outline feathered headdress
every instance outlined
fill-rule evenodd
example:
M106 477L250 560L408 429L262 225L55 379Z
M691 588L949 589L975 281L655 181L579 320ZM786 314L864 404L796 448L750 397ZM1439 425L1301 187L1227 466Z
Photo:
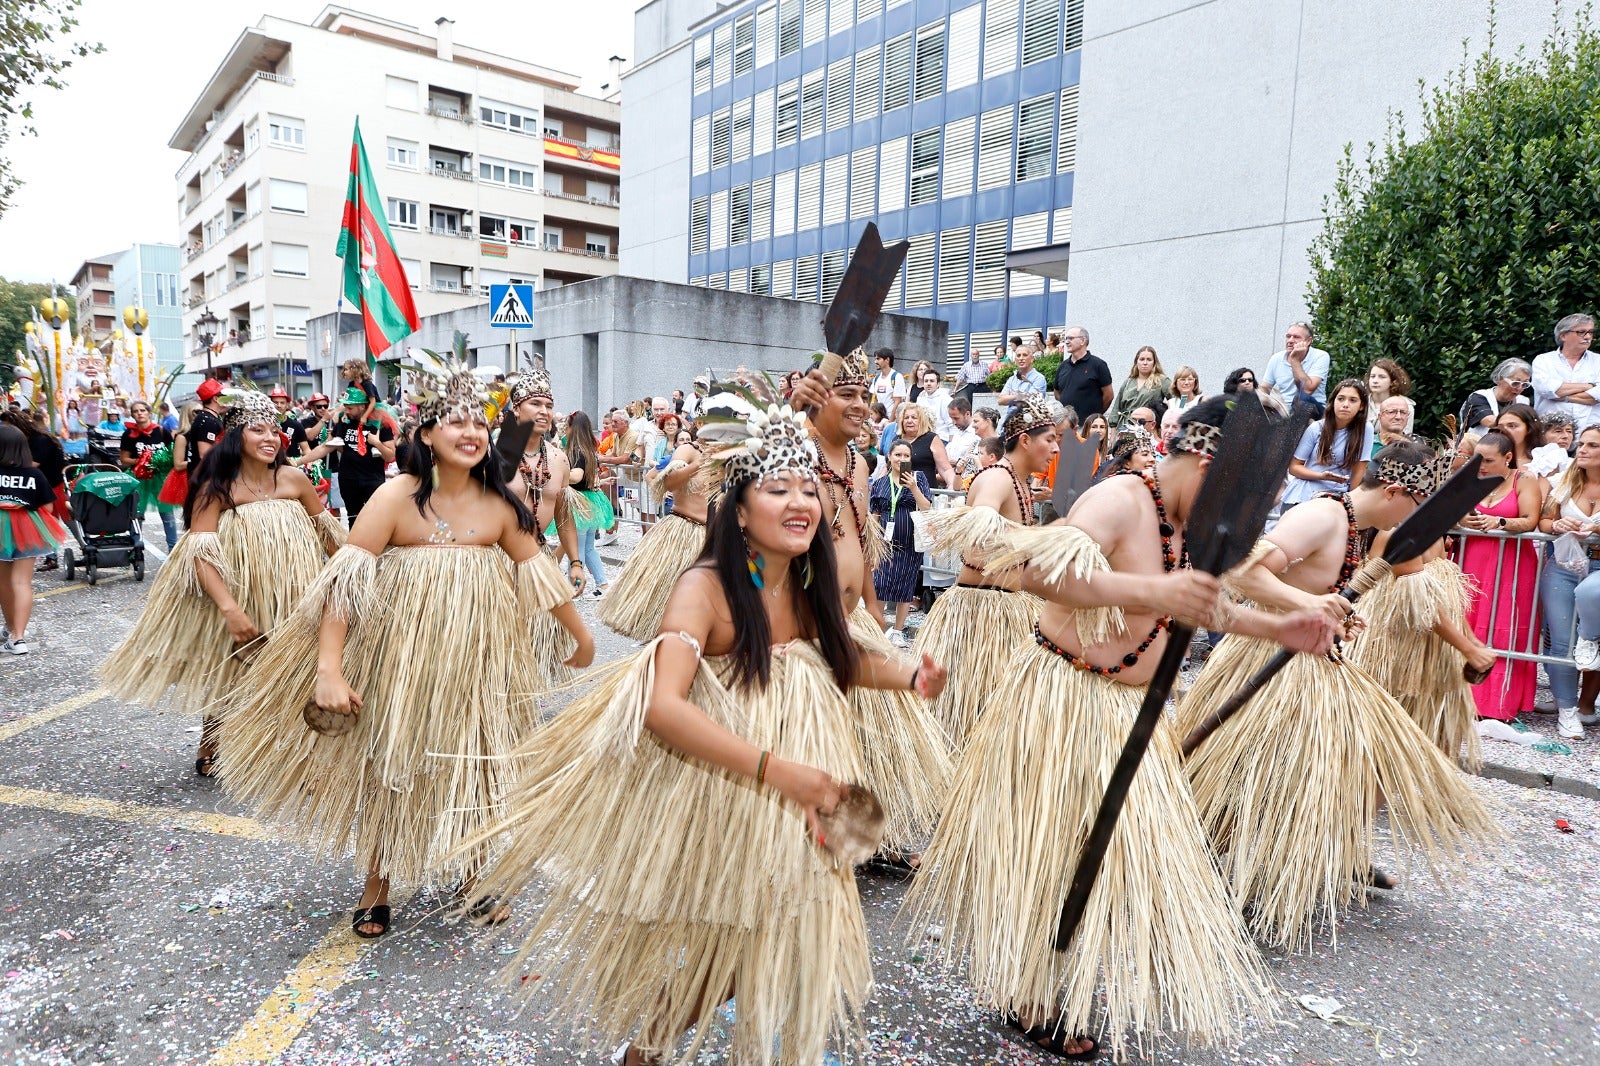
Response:
M726 492L748 481L761 481L783 471L793 471L808 479L815 480L817 457L805 414L772 404L763 411L754 411L743 421L743 438L716 452L710 459L711 464L721 467L723 488Z
M457 357L447 358L427 349L413 348L407 350L408 363L404 368L406 375L406 398L417 407L418 420L422 425L464 419L489 421L492 398L487 386Z
M841 361L830 387L835 387L851 385L869 386L872 378L869 359L863 348L858 347L852 353L840 357ZM818 353L812 357L815 365L826 366L827 353Z
M1017 402L1004 422L1000 433L1008 445L1024 433L1055 425L1056 420L1053 416L1048 404L1042 396L1028 395Z
M509 406L513 408L533 396L543 396L553 398L552 384L548 372L542 369L535 369L520 375L511 386L509 396Z
M225 430L257 425L269 425L275 427L279 426L279 417L276 407L267 395L253 388L229 387L220 392L216 400L223 408L221 419Z
M1387 447L1378 452L1376 458L1376 478L1384 484L1398 486L1414 496L1425 497L1433 494L1443 482L1449 478L1454 457L1452 452L1440 452L1421 462L1407 462L1393 455L1385 455Z

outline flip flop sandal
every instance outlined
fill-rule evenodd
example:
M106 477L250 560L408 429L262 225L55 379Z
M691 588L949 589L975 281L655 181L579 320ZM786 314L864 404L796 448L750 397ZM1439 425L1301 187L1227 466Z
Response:
M451 916L458 919L464 918L474 925L480 927L490 927L499 926L509 920L509 913L496 917L496 911L503 905L497 896L483 896L468 905L464 904L455 908Z
M1096 1060L1100 1054L1098 1042L1084 1034L1070 1035L1047 1023L1028 1028L1023 1025L1018 1014L1006 1014L1004 1018L1005 1025L1026 1037L1029 1046L1067 1061L1087 1062ZM1072 1041L1087 1041L1090 1046L1085 1050L1074 1052L1066 1051L1066 1045Z
M385 904L356 909L353 913L352 930L357 937L370 940L379 938L388 931L391 920L391 906ZM367 932L362 929L363 925L377 925L381 928L376 932Z
M1393 891L1399 887L1398 879L1375 865L1370 865L1366 882L1369 887L1385 891Z

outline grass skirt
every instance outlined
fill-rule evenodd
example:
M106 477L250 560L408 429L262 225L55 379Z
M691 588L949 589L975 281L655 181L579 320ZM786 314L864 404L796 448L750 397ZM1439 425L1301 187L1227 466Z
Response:
M425 883L458 844L494 819L513 766L501 758L531 735L539 722L537 673L530 655L527 616L570 597L570 587L526 563L516 569L498 546L427 546L393 547L379 558L350 545L333 558L259 659L229 722L219 770L228 792L324 856L346 848L354 826L356 868L363 874L375 854L384 875L409 884ZM364 701L356 727L343 737L324 737L305 726L301 711L314 695L319 627L325 608L350 621L343 659L344 677ZM481 860L457 853L442 875L465 876Z
M674 514L663 518L646 533L618 576L610 585L599 609L599 620L613 630L634 640L650 640L656 636L670 595L678 579L700 555L707 543L707 529L703 523L695 523Z
M1378 810L1386 797L1394 837L1416 849L1435 876L1459 869L1471 840L1495 836L1494 820L1460 773L1393 699L1360 668L1322 656L1298 655L1190 758L1185 767L1205 826L1229 876L1236 906L1248 909L1251 932L1272 946L1292 950L1305 945L1317 924L1335 925L1340 912L1364 901ZM1273 642L1234 635L1222 642L1179 707L1180 732L1185 735L1280 649Z
M1442 557L1428 562L1422 571L1402 577L1387 576L1360 600L1359 611L1370 625L1345 648L1346 661L1361 668L1404 707L1413 719L1451 761L1460 759L1469 771L1478 772L1482 763L1481 743L1475 728L1476 709L1469 683L1463 678L1464 657L1431 630L1441 616L1462 631L1471 632L1465 623L1468 579L1454 562Z
M1014 649L1033 640L1033 627L1038 618L1042 601L1028 593L955 585L941 593L914 640L916 655L927 654L949 671L946 689L929 706L959 752L986 707L990 706L1006 676L1007 662Z
M529 664L533 671L532 685L541 693L546 693L570 683L578 672L564 663L576 649L576 641L545 607L529 611L529 625L532 644ZM525 561L518 570L537 570L539 586L550 588L552 597L558 587L564 595L552 605L572 600L572 588L549 549Z
M1059 917L1086 836L1145 692L1080 670L1029 640L1005 663L1003 683L969 740L943 817L906 902L915 930L942 921L945 931L938 950L945 965L968 962L968 978L982 1002L1001 1011L1051 1009L1060 1001L1066 1033L1096 1029L1095 1000L1104 995L1103 1042L1120 1058L1129 1040L1175 1030L1198 1042L1226 1045L1237 1039L1245 1017L1271 1015L1270 980L1228 901L1179 764L1177 742L1163 720L1134 780L1085 914L1069 952L1053 950Z
M878 795L886 815L884 846L892 851L916 851L933 831L953 776L951 745L926 701L911 691L893 691L855 687L847 694L865 770L861 782ZM902 654L890 644L864 605L859 603L849 619L850 632L863 656L899 662Z
M289 615L296 601L315 580L327 557L322 543L330 520L311 519L297 500L270 500L244 504L220 514L217 533L185 532L155 577L144 609L127 636L102 664L99 674L110 692L127 702L191 713L223 713L247 667L232 654L232 640L219 610L199 582L195 563L204 559L221 574L231 594L262 633L269 633Z
M513 987L529 989L519 978L531 968L564 993L563 1009L585 1029L615 1043L637 1032L642 1046L671 1056L680 1030L695 1023L698 1032L680 1061L693 1061L727 992L738 997L730 1062L816 1065L828 1044L860 1041L859 1016L872 987L868 946L853 874L812 842L803 815L774 790L671 751L642 728L653 680L656 647L662 639L597 675L597 683L518 752L524 772L507 798L505 818L466 845L474 849L504 834L506 845L479 884L503 898L543 877L549 901L502 978ZM840 780L859 780L863 773L846 704L815 647L798 642L773 650L771 684L763 691L727 690L727 662L707 659L698 670L689 698L715 722L784 758L822 768Z

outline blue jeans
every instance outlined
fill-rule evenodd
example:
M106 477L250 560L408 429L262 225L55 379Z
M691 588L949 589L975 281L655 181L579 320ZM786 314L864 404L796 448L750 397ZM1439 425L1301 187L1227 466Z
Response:
M1586 574L1575 573L1547 560L1540 578L1540 589L1550 655L1559 658L1571 658L1574 615L1577 621L1577 636L1582 639L1600 639L1600 562L1590 561ZM1564 663L1547 663L1546 668L1557 708L1575 707L1578 700L1578 673L1574 666Z
M589 572L596 586L606 584L606 571L596 546L597 530L579 530L579 554L580 560Z

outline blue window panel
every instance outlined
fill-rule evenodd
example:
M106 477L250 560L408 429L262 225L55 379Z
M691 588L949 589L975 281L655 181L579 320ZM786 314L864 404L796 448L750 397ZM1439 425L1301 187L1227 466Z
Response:
M966 302L956 304L938 305L936 309L936 316L944 319L948 322L950 333L963 333L969 331L969 325L971 304Z
M755 76L753 72L748 72L732 79L729 84L732 99L740 100L752 95L755 90ZM1040 66L1046 65L1041 62Z
M752 164L748 159L731 165L728 169L727 187L731 188L749 183L752 177Z
M1073 202L1075 172L1069 172L1055 176L1054 183L1054 206L1071 206Z
M876 117L855 123L851 128L850 147L855 148L880 144L882 140L880 117Z
M909 208L907 212L907 223L912 233L924 233L937 232L939 228L939 206L937 202Z
M730 271L746 268L753 262L760 262L752 258L750 249L747 244L728 249L728 263Z
M821 235L822 247L833 251L842 248L854 248L854 239L859 239L859 234L854 232L861 227L865 220L859 220L833 224L822 227Z
M1050 292L1047 297L1049 315L1048 320L1051 324L1058 325L1066 323L1068 292Z
M880 16L874 16L866 22L857 24L854 33L854 48L858 51L875 43L879 43L885 39L885 20Z
M1009 299L1009 318L1011 323L1025 323L1032 324L1037 328L1042 328L1046 318L1046 304L1044 295L1017 296Z
M772 174L797 168L799 160L799 152L798 145L789 145L774 150L770 157Z
M947 0L916 0L915 6L918 25L924 25L929 22L945 16L952 7L958 6Z
M708 196L714 187L709 174L691 175L690 199Z
M982 222L1011 217L1016 213L1011 208L1012 187L1008 186L999 188L981 191L975 195L975 221Z
M827 62L831 63L836 60L852 56L857 49L863 46L855 43L854 36L849 29L844 29L826 39Z
M710 94L713 111L730 106L734 98L733 90L730 83L724 83L713 88Z
M826 149L826 136L816 136L800 142L795 146L798 152L797 162L802 165L824 160L829 154Z
M817 70L825 67L828 61L827 47L828 41L825 39L809 46L802 47L800 54L802 61L802 69L807 72Z
M1015 103L1022 98L1019 89L1019 74L1015 70L981 82L981 110L989 110L1007 103Z
M804 57L800 51L796 51L778 59L774 66L776 71L774 85L800 76L802 72L811 68L804 64Z
M913 116L913 127L918 130L923 130L935 126L942 125L945 120L943 103L944 97L940 95L912 104L910 110Z
M943 102L944 113L943 119L946 123L980 113L980 85L972 85L960 88L923 103Z
M930 19L918 19L915 5L906 4L885 12L882 22L884 26L884 36L886 40L912 30Z
M1021 69L1021 98L1029 98L1057 90L1062 86L1073 82L1061 80L1058 67L1058 60L1050 59L1031 64Z
M901 107L881 115L880 136L882 140L888 140L902 136L907 136L911 129L911 107Z
M1060 86L1064 87L1068 85L1076 84L1080 81L1081 61L1081 49L1064 54L1061 58L1061 64L1060 73L1061 77Z
M752 241L749 246L749 259L751 264L763 264L771 262L775 259L772 249L772 239Z
M827 132L823 135L824 153L825 157L832 157L849 152L852 146L852 134L849 125Z
M872 217L879 227L881 237L887 243L904 239L910 232L906 223L904 210L896 210L882 213Z
M691 112L692 118L697 118L711 113L715 108L712 103L712 98L710 93L692 96Z
M775 262L794 259L797 255L796 240L792 234L780 237L774 237L771 242L771 250L770 261Z
M752 92L775 87L778 83L776 68L772 63L754 70L753 76Z
M709 273L709 256L705 253L699 253L689 255L689 276L694 277L702 276Z
M707 274L724 272L729 268L728 262L729 258L728 251L724 249L708 253L708 265Z
M936 313L932 308L925 307L917 309L901 309L897 313L912 317L916 317L932 319L942 317Z
M1005 330L1005 300L986 300L968 304L968 332Z
M941 230L972 224L974 207L972 196L963 196L939 202L941 210L938 225Z
M1014 197L1012 208L1013 215L1022 215L1050 209L1054 206L1052 183L1041 178L1013 185ZM734 185L741 184L736 180Z
M821 249L821 234L819 230L809 230L795 236L795 257L801 257L818 253Z

